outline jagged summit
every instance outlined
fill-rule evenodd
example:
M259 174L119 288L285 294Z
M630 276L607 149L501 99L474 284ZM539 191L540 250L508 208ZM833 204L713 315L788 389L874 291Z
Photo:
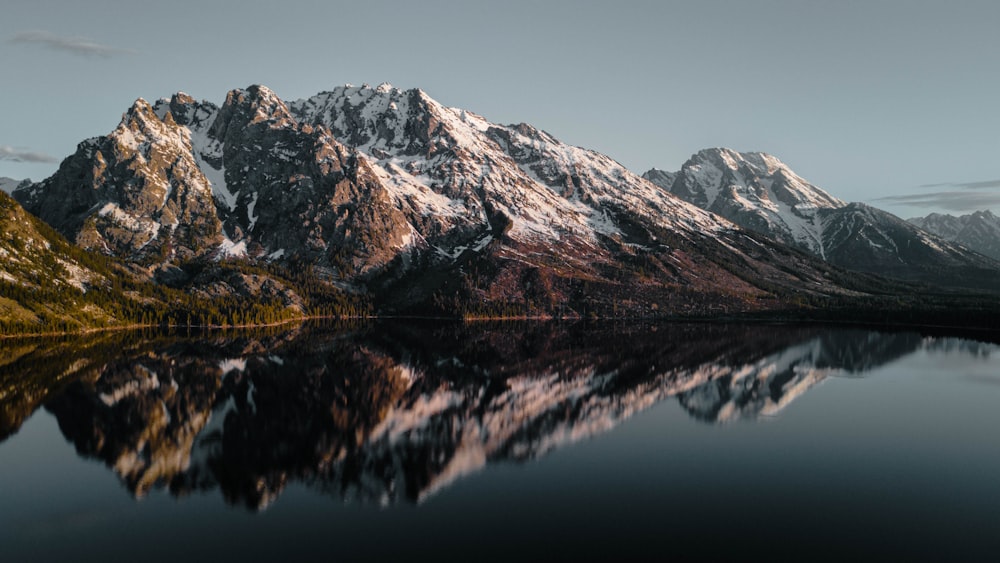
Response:
M249 117L249 124L265 122L271 126L292 126L294 121L285 103L271 90L265 86L259 85L253 85L244 90L239 89L230 91L222 108L223 112L230 111L243 113L245 117Z

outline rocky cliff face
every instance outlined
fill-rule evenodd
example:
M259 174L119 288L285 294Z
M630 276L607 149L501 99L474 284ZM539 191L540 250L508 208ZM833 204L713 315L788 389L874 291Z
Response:
M951 215L934 213L924 217L907 219L910 223L945 240L956 243L994 259L1000 260L1000 218L988 210L984 210L956 217Z
M741 153L727 149L706 149L696 154L674 175L653 169L645 174L646 178L685 200L722 216L743 227L804 250L835 265L848 269L901 279L941 285L994 290L1000 286L1000 262L978 255L914 226L884 211L859 203L847 204L801 178L775 157L762 153Z

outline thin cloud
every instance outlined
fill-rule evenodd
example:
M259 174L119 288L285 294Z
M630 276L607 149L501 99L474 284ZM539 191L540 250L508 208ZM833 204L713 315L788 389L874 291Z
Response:
M1000 193L985 191L979 189L956 190L883 197L873 200L883 202L925 208L933 208L959 212L970 212L985 209L1000 207Z
M1000 188L1000 179L996 180L993 180L977 182L974 182L955 184L960 188L978 189L995 188Z
M83 56L94 56L107 58L112 56L126 54L135 54L133 49L125 49L97 43L89 39L78 37L64 37L45 31L27 31L18 33L8 41L11 43L32 44L44 46L51 49L68 52Z
M958 189L979 189L1000 188L1000 179L993 180L974 182L968 182L962 183L952 182L929 184L925 184L918 187L922 188L937 188L952 187Z
M16 162L37 163L51 163L58 162L58 159L50 155L43 153L34 151L19 149L4 145L0 145L0 160Z

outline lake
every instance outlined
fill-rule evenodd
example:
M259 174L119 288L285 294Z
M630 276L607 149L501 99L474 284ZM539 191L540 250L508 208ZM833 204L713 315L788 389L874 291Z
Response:
M969 338L940 333L774 325L529 323L471 324L375 322L356 326L307 325L284 330L200 334L110 333L74 338L0 341L0 547L4 561L348 560L777 560L910 559L995 560L1000 544L1000 354L995 334Z

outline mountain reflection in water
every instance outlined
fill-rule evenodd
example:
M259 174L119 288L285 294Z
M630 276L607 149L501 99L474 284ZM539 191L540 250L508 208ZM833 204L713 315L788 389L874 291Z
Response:
M989 355L996 346L964 340L925 337L918 334L756 325L566 325L555 323L494 325L382 324L351 329L303 327L291 332L258 336L230 335L200 339L100 337L95 340L9 348L0 366L0 437L13 433L41 404L58 419L59 428L81 456L102 460L136 497L163 486L176 496L219 488L228 502L260 510L276 499L289 482L297 481L336 497L383 504L419 500L490 462L529 460L552 449L610 429L628 417L673 396L694 419L715 423L773 415L829 376L855 376L924 348L961 347L971 354Z

